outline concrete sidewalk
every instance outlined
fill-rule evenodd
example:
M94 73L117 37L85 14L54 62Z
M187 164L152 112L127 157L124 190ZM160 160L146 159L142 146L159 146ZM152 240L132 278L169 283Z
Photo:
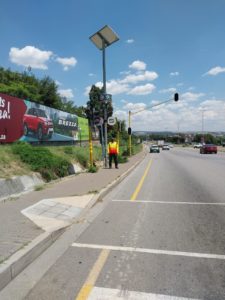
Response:
M0 217L1 221L0 232L0 290L5 286L59 237L66 229L70 225L82 217L88 209L103 197L117 184L122 180L142 161L146 154L144 151L132 157L131 157L127 163L119 165L119 169L108 169L102 168L96 173L83 173L65 178L59 181L47 184L39 191L34 191L14 199L10 199L0 203Z

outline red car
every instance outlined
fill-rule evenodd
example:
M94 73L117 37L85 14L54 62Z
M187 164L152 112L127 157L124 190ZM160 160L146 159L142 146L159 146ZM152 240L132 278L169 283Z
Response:
M208 154L213 153L217 154L217 146L212 144L207 144L203 145L200 149L200 154Z
M53 128L53 124L52 120L48 118L44 110L37 108L30 108L24 116L23 118L24 134L24 135L28 135L29 131L31 131L37 134L37 138L41 141L45 135L49 138L51 138L54 131Z

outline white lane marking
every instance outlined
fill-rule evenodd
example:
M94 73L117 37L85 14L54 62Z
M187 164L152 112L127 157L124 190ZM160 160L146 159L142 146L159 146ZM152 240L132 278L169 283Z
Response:
M165 295L160 294L156 294L140 292L124 290L106 288L94 287L91 292L88 298L88 300L97 300L101 299L102 300L112 300L110 299L117 300L196 300L198 299L180 297Z
M175 204L192 205L210 205L225 206L225 203L215 203L199 202L178 202L162 201L156 201L140 200L135 200L134 203L142 203L157 204ZM134 204L129 200L117 200L115 199L111 201L114 202L125 202Z
M179 256L192 257L199 258L214 259L225 260L225 255L214 254L204 253L198 253L188 252L176 251L164 250L156 249L152 249L132 247L125 247L117 246L105 245L85 244L77 243L73 243L72 246L75 247L82 248L101 249L99 250L105 249L115 251L137 252L139 253L158 254L164 255Z

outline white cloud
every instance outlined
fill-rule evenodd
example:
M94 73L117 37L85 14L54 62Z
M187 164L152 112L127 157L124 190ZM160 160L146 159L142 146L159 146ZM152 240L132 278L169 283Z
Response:
M159 91L159 93L164 93L162 94L167 93L175 93L176 91L176 89L174 88L167 88L169 89L164 89Z
M59 93L62 97L66 97L68 99L72 99L74 97L72 89L61 89L57 91L59 92Z
M133 62L129 65L129 68L134 69L140 71L142 71L146 69L146 63L145 63L141 61L137 60Z
M129 44L134 43L134 39L129 39L125 42Z
M221 73L225 73L225 67L222 67L218 66L216 67L215 67L209 70L208 72L203 75L204 77L204 75L208 75L215 76Z
M129 88L127 84L119 83L121 82L116 80L112 80L108 82L107 83L107 92L113 95L124 93L128 92L129 90Z
M129 90L129 88L127 84L123 84L116 80L111 80L106 83L107 89L107 93L114 95L115 95L123 93L127 93ZM87 86L85 89L85 91L84 95L87 96L88 96L91 88L91 86ZM103 86L103 83L101 82L97 82L96 81L95 86L100 88L100 90Z
M196 101L198 100L206 94L202 93L194 93L188 92L183 94L179 97L183 100L190 101Z
M135 69L136 72L133 74L131 74L131 71L124 71L119 73L122 75L128 75L121 79L113 79L109 81L106 83L107 89L107 93L109 93L113 95L121 94L123 93L135 95L146 95L152 93L152 92L155 88L156 87L152 84L148 84L140 86L133 86L136 84L140 82L148 81L152 81L158 78L158 74L156 72L152 71L145 71L146 65L145 63L137 60L132 63L129 67ZM84 96L88 96L91 87L89 86L85 88L85 91ZM102 82L98 82L94 84L101 89L103 85Z
M130 71L121 71L120 74L123 75L127 75L131 73Z
M63 70L67 71L70 67L74 67L77 63L77 61L75 57L66 58L62 58L58 57L57 56L56 61L59 63L63 66Z
M36 69L44 69L42 70L48 69L47 64L47 63L53 54L53 52L49 51L43 51L33 46L25 46L25 47L21 49L13 47L10 50L9 55L10 61L18 65L29 67Z
M210 99L211 100L206 100L202 102L201 101L200 108L201 109L203 109L216 111L225 113L225 102L224 100L220 100Z
M55 80L55 84L58 86L61 86L63 84L57 80Z
M137 103L127 102L123 107L123 109L130 111L138 111L142 109L145 109L146 108L146 104L144 103Z
M128 117L128 111L135 112L142 109L146 109L138 113L131 116L132 130L144 131L142 130L159 131L167 130L178 131L182 132L189 131L202 131L202 109L204 109L204 131L217 131L224 130L225 124L224 111L225 113L225 100L221 100L209 99L201 102L197 107L192 105L193 102L189 103L185 102L181 102L166 104L157 107L157 109L151 108L143 103L134 103L130 102L125 105L119 111L115 111L115 114L122 119L123 118L127 123ZM150 106L158 103L160 101L153 100Z
M119 81L122 83L129 83L134 84L141 81L152 81L158 78L158 74L155 72L151 71L146 71L141 74L131 74L125 77L125 78Z
M114 115L115 116L120 120L125 120L127 123L128 119L128 112L124 111L119 109L120 110L115 110Z
M176 72L172 72L171 71L170 76L178 76L179 74L179 72L177 71Z
M155 88L155 86L154 85L149 83L149 84L144 85L140 86L137 86L131 89L128 93L128 94L133 95L144 95L151 94Z
M92 73L90 73L89 72L88 76L92 77L96 75Z

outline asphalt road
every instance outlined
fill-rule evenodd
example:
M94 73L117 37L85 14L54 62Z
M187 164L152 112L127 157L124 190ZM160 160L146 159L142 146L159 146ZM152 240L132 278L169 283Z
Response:
M95 206L80 226L83 226L68 248L34 285L25 298L30 300L37 299L92 299L133 299L137 300L148 299L209 299L216 300L225 299L225 173L225 154L220 153L216 155L200 155L198 149L174 149L167 151L163 151L159 154L149 154L137 168L99 204ZM34 265L29 274L37 272Z

